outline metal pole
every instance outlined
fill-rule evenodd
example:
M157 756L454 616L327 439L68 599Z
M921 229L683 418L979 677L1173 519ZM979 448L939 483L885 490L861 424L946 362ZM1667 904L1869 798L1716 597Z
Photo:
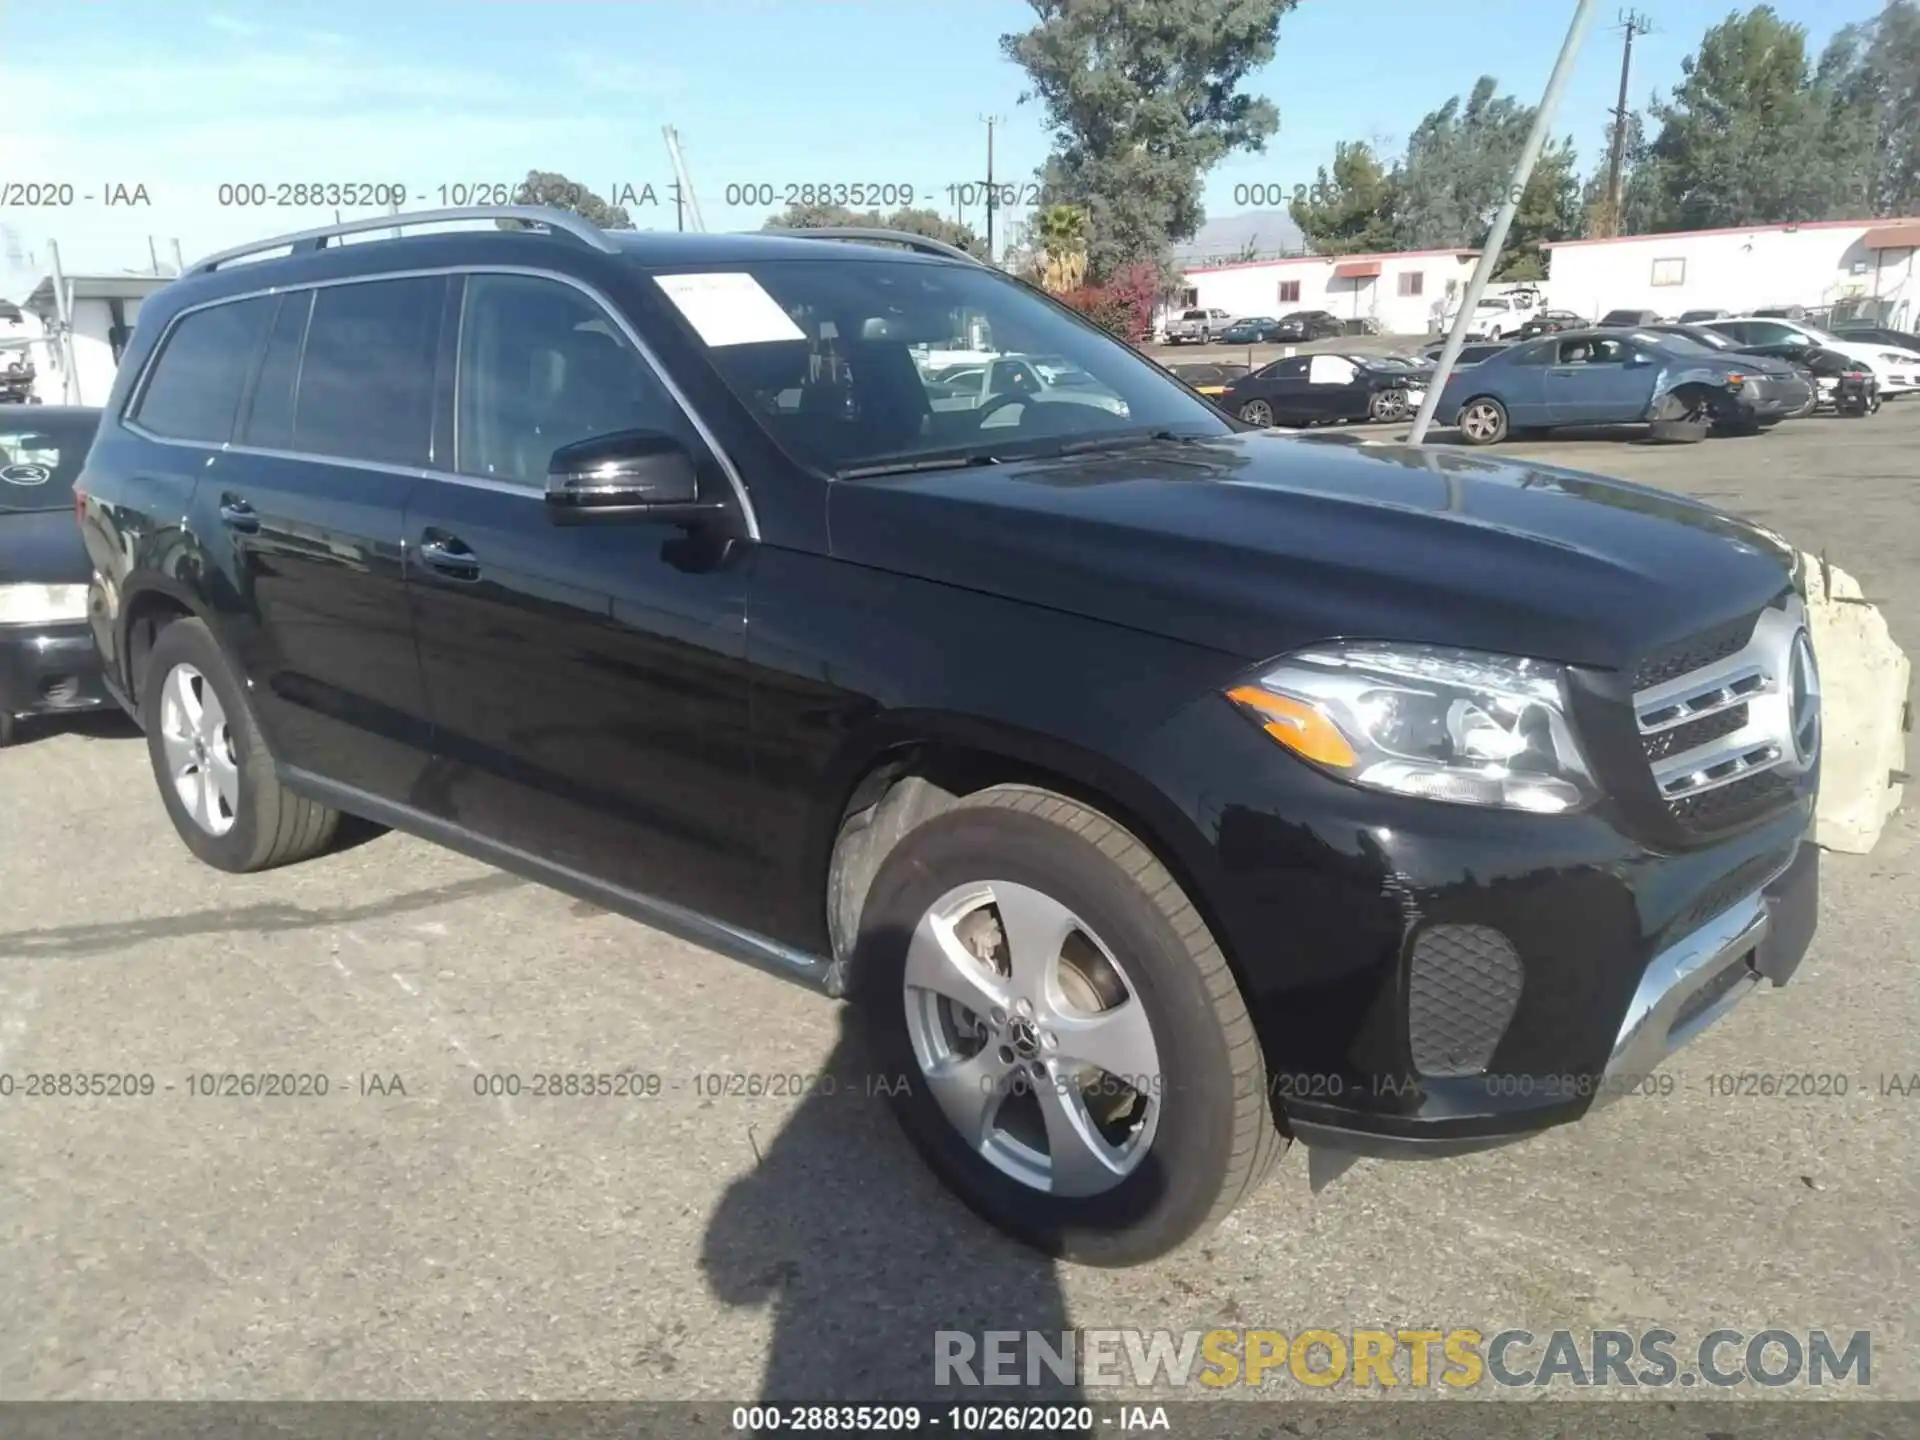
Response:
M172 255L174 263L176 276L184 274L184 261L180 240L176 237L170 241Z
M1553 116L1569 79L1594 8L1594 0L1577 0L1575 12L1529 133L1516 164L1505 199L1494 220L1435 369L1407 442L1416 446L1423 443L1473 319L1474 310L1497 263L1520 200L1552 125Z
M61 394L63 404L80 404L78 378L75 374L71 338L71 298L60 261L57 242L49 240L47 246L49 252L58 330L57 342L62 372Z
M148 235L150 258L150 273L157 278L160 272L157 250L154 237Z

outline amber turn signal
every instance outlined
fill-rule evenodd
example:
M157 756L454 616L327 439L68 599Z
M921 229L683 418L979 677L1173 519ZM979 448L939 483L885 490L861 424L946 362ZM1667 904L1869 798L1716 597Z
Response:
M1313 706L1272 692L1257 686L1241 686L1227 692L1228 699L1255 713L1270 736L1307 760L1336 769L1350 769L1358 761L1355 751L1335 725Z

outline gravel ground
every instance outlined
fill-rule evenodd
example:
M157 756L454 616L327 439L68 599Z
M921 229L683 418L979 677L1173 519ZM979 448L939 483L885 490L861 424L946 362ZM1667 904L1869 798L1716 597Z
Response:
M1914 1351L1920 1098L1887 1091L1885 1077L1920 1073L1920 824L1900 814L1872 856L1828 859L1816 946L1791 987L1743 1005L1671 1065L1674 1094L1624 1100L1583 1124L1504 1151L1422 1166L1364 1162L1315 1198L1300 1155L1197 1252L1121 1274L1056 1268L1001 1241L948 1198L915 1162L880 1103L841 1087L803 1099L707 1095L697 1075L853 1073L834 1004L660 934L405 837L387 836L263 877L230 878L198 865L169 831L137 737L107 720L34 729L0 763L0 1073L103 1071L155 1078L149 1097L0 1099L0 1398L877 1398L926 1392L936 1329L1136 1327L1671 1329L1689 1343L1713 1328L1873 1331L1873 1395L1920 1399ZM1659 448L1617 435L1507 449L1670 487L1752 514L1857 574L1910 653L1920 653L1920 559L1913 490L1920 477L1920 399L1862 421L1806 420L1757 438ZM656 1097L538 1100L475 1093L489 1075L630 1068L663 1077ZM326 1076L325 1097L223 1099L192 1093L190 1075L225 1072ZM1793 1099L1717 1093L1712 1076L1746 1070L1847 1076L1848 1094Z

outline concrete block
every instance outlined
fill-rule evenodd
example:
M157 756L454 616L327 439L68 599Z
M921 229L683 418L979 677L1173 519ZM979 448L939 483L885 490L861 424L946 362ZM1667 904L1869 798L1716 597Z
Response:
M1823 716L1822 768L1814 837L1823 848L1847 853L1868 854L1903 799L1911 662L1894 641L1878 608L1865 598L1855 578L1803 551L1810 633L1820 675Z

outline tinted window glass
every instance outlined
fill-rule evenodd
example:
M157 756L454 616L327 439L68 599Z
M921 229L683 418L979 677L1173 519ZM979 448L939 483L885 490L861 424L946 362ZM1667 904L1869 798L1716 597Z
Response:
M577 441L622 430L643 429L673 434L687 443L684 416L630 342L597 303L571 286L537 277L480 275L469 278L462 326L456 418L456 465L461 472L542 488L553 451Z
M280 297L279 308L269 336L247 415L240 432L241 443L264 448L291 449L293 439L295 391L304 339L315 292L302 290Z
M229 441L246 378L275 305L271 297L261 297L208 307L183 316L165 341L133 417L141 426L164 437L216 443Z
M72 483L81 469L98 425L95 413L48 414L38 407L8 405L0 408L0 512L63 510L73 506Z
M407 466L422 466L429 463L434 356L444 281L436 277L332 285L316 291L299 378L292 448L318 454Z

